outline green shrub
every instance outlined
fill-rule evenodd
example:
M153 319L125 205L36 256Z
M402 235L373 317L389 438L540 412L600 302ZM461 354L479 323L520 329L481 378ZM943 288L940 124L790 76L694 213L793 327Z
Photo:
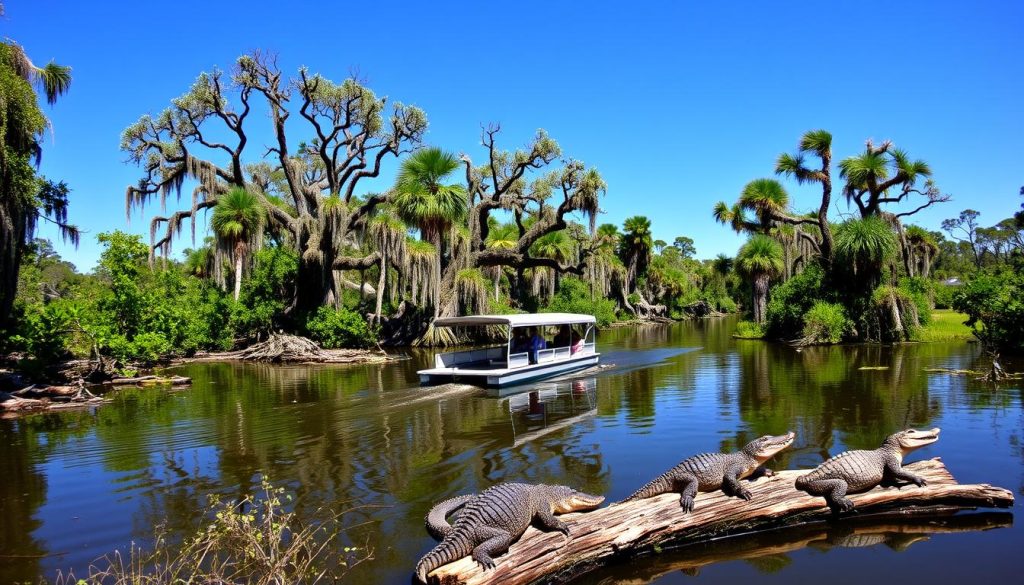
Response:
M557 291L547 306L541 309L540 312L557 312L576 313L593 315L596 319L599 327L604 327L616 320L614 301L605 297L591 298L590 286L581 280L573 277L566 277L561 280Z
M934 286L934 295L933 297L935 309L948 309L952 308L953 298L957 288L939 283Z
M319 308L306 322L305 327L308 336L325 348L364 348L373 345L376 339L375 333L371 330L365 318L360 314L343 307L337 310L327 306Z
M961 288L954 294L953 305L954 309L968 315L967 325L973 328L975 335L987 346L996 350L1018 354L1024 354L1024 275L1010 271L1000 273L981 274Z
M727 296L723 296L716 299L712 305L715 306L718 311L725 313L735 313L738 309L736 302L731 298Z
M782 338L789 339L797 337L802 333L804 326L804 316L818 301L833 301L835 292L825 286L825 273L818 264L810 264L804 271L772 289L767 307L765 329L767 334L774 338Z
M812 307L804 316L803 338L801 342L811 344L832 344L839 343L853 328L853 322L849 319L843 306L837 303L817 302Z
M256 255L253 268L248 278L243 283L239 302L233 305L230 320L231 325L237 334L244 336L253 336L269 332L280 325L277 321L290 301L290 297L298 271L298 258L296 253L289 249L278 247L261 249Z
M733 335L734 337L744 339L761 339L765 337L766 332L763 326L752 321L748 321L744 320L737 323L736 330Z

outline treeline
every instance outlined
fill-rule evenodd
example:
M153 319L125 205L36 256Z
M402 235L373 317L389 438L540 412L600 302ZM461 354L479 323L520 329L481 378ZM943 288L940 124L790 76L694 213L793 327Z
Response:
M1022 212L983 228L977 212L969 209L941 224L946 235L905 222L923 209L951 200L935 186L930 165L887 142L877 145L868 140L863 151L838 161L838 181L833 181L831 134L821 129L805 133L795 153L781 153L774 166L777 175L821 187L820 207L808 213L793 212L785 186L774 178L755 179L746 185L733 205L721 201L712 209L716 220L750 236L735 258L736 269L745 277L752 321L740 322L738 336L783 339L803 344L836 343L849 340L889 342L915 340L936 306L951 307L967 314L976 334L992 348L1021 349L1022 310L1018 302L1024 237ZM828 214L835 184L853 212L851 217L833 223Z
M80 276L28 231L17 236L18 263L4 278L20 284L19 296L4 311L6 348L48 360L68 355L112 355L124 360L140 360L242 344L277 330L306 334L328 346L366 346L377 342L440 345L460 342L450 331L430 326L435 317L476 312L561 310L594 313L603 324L626 318L674 318L736 308L729 259L697 262L692 239L680 235L671 245L652 239L650 221L643 217L597 226L598 202L607 189L598 171L563 155L557 143L540 130L523 150L505 151L498 144L499 126L483 129L484 163L421 144L428 122L421 109L382 99L352 77L338 83L303 69L287 80L267 54L241 56L229 74L219 70L201 74L189 90L156 116L144 116L124 131L120 146L141 169L140 180L126 188L127 213L155 199L162 204L191 190L191 203L184 209L152 218L149 243L118 231L99 236L105 252L95 273ZM268 149L253 146L248 134L253 120L268 120L275 143ZM172 259L172 247L188 226L193 244L182 261ZM398 159L401 166L392 181L379 175L386 159ZM366 192L366 180L387 185L380 193ZM212 238L194 245L207 220ZM47 200L36 197L36 209L50 211ZM65 202L70 190L63 184L57 193Z
M169 259L150 265L150 248L137 236L118 231L97 236L103 249L97 269L84 275L57 255L47 240L36 240L27 248L20 271L13 323L2 349L8 352L23 352L32 364L44 365L74 356L110 356L122 363L151 362L174 356L187 356L201 350L225 350L263 338L272 331L284 330L308 336L325 347L370 347L384 339L384 326L379 319L436 294L436 281L377 266L337 275L353 284L341 290L338 306L325 306L303 313L289 312L299 272L299 258L292 248L270 239L247 250L245 278L235 279L237 265L229 261L235 245L225 244L214 226L215 235L198 248L185 250L182 260ZM501 312L521 310L585 312L595 314L603 325L636 315L625 307L647 305L651 313L682 319L694 307L731 311L737 307L729 294L738 290L727 259L703 262L693 259L693 240L680 236L672 246L650 237L650 222L641 216L628 219L622 232L614 224L601 224L594 234L602 240L601 249L583 275L566 276L550 270L509 268L460 274L460 310ZM583 227L573 223L565 232L556 232L539 241L535 253L566 258L579 254L580 241L586 242ZM401 228L401 237L408 251L427 246L392 216L385 221ZM494 224L488 242L499 242L502 233L513 230L509 225ZM630 262L639 264L630 279ZM567 232L577 233L583 240L573 239Z

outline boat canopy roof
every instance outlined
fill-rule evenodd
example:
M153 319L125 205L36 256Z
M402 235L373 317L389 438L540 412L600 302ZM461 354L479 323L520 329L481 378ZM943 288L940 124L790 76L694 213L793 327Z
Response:
M567 324L593 324L597 321L594 316L585 314L565 313L527 313L523 314L485 315L475 315L436 319L433 325L443 327L472 326L505 325L512 327L545 326Z

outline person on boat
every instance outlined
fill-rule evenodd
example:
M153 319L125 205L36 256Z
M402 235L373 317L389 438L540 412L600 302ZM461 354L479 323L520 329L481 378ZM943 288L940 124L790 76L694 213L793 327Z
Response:
M528 336L527 336L525 328L514 328L511 343L510 353L523 353L529 351L530 347L530 341Z
M574 355L583 349L584 343L583 339L577 331L573 331L572 336L572 341L570 347L570 355Z
M538 328L535 326L530 328L529 351L530 352L529 359L531 364L535 364L538 363L538 351L547 347L547 343L544 337L540 335Z
M564 324L560 326L559 331L552 340L552 347L558 348L559 347L566 347L570 345L571 337L571 332L569 324Z

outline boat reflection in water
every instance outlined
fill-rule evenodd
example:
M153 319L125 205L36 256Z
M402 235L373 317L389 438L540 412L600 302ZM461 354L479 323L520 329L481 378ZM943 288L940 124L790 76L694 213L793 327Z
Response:
M510 419L513 431L515 447L589 418L596 414L597 400L596 394L597 382L595 376L562 382L554 382L535 385L526 392L512 393L497 391L499 397L507 397Z

